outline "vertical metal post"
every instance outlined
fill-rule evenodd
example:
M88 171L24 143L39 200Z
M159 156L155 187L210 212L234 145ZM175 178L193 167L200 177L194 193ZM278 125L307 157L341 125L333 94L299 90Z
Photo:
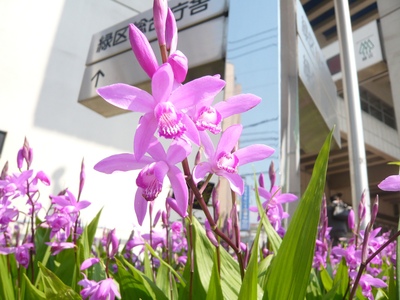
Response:
M357 211L362 194L365 190L366 215L362 227L364 227L370 219L370 203L368 177L363 128L359 93L358 80L355 57L350 15L348 0L334 0L338 37L340 48L340 54L343 88L344 99L346 106L347 125L349 152L350 171L352 198L352 202L353 208Z

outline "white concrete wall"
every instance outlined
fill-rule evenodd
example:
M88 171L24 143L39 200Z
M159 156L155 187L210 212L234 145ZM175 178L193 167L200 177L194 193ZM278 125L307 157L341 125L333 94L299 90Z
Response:
M43 170L51 177L52 187L44 190L41 200L48 204L48 193L56 193L67 187L77 194L81 159L85 158L87 179L82 198L91 201L92 205L83 214L83 221L87 222L104 206L100 225L112 228L117 227L122 236L131 230L134 219L133 208L135 172L110 175L104 175L93 170L93 165L106 156L117 153L131 151L134 130L137 124L131 113L107 119L91 111L77 102L89 44L92 34L135 15L133 11L111 0L2 0L0 4L0 35L2 42L0 48L0 130L8 133L0 160L0 169L8 159L11 171L16 171L16 154L26 135L34 152L33 169Z

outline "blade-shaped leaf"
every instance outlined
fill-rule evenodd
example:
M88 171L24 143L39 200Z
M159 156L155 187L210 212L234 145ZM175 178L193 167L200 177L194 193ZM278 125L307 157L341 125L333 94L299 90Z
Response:
M120 287L120 291L122 299L144 299L155 299L166 300L168 299L165 295L156 285L156 284L133 266L122 257L120 257L121 261L117 259L116 262L118 267L118 271L115 275L115 278L118 282Z
M206 300L221 299L223 299L223 294L221 284L221 282L218 270L218 264L217 251L215 251L214 254L214 263L212 272L210 280L209 287Z
M333 285L338 287L335 298L333 299L343 299L345 295L349 293L350 292L349 287L349 280L348 267L347 267L345 259L343 258L340 263L333 280Z
M260 222L258 226L252 249L250 258L244 278L241 287L238 300L257 299L262 298L262 291L258 284L258 270L259 248L259 238L262 227L263 222ZM265 219L265 215L263 213L260 218Z
M196 299L206 299L209 287L209 283L213 267L214 247L211 243L206 235L205 231L196 218L193 218L192 225L194 248L194 269L192 290L195 293ZM220 247L220 255L221 265L220 276L224 299L237 299L238 297L241 281L240 273L238 264L224 248ZM190 282L190 252L183 277L188 282ZM180 294L180 299L186 299L189 294L189 283L184 290L183 288Z
M326 269L322 267L321 271L320 269L320 274L322 282L323 285L326 291L328 292L332 289L333 285L333 280Z
M15 299L14 290L13 288L15 285L12 279L12 277L9 271L8 272L7 260L7 256L5 255L0 255L0 299L11 299L11 300Z
M26 275L27 274L23 274L23 280L26 287L25 290L25 299L29 299L46 300L46 296L45 293L37 289L30 281Z
M42 280L44 287L46 299L77 299L77 300L81 299L80 295L75 292L71 287L67 286L52 272L45 267L40 263L39 264L40 269L43 275Z
M394 269L393 265L392 265L390 266L389 267L389 288L388 293L389 299L398 299L398 292L396 288L396 281L394 277L395 272Z
M333 131L331 131L326 140L316 160L312 176L308 186L296 209L284 238L278 251L269 268L268 278L263 299L275 300L276 299L304 299L309 279L315 248L315 244L317 233L317 227L319 222L321 202L323 197L330 146Z

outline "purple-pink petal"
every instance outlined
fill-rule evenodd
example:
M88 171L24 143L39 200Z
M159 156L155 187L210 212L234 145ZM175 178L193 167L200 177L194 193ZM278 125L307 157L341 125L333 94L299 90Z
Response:
M169 97L171 93L174 79L174 75L170 64L166 63L159 68L153 76L152 81L152 93L154 98L157 103L168 101Z
M134 208L138 222L139 225L142 225L147 212L147 208L148 204L146 200L142 197L143 189L138 187L136 193L134 203Z
M135 170L139 169L152 162L154 160L145 156L139 161L136 160L134 155L130 153L123 153L119 154L113 155L104 159L97 163L94 167L95 170L108 174L110 174L116 171L126 171Z
M204 179L204 178L207 174L212 172L212 168L210 163L208 162L202 162L195 166L195 167L192 175L195 182L197 183L202 180Z
M231 97L225 101L218 102L214 107L220 113L223 118L226 118L235 114L246 112L256 106L261 102L261 98L256 96L252 94L242 94Z
M239 138L242 131L242 125L238 124L228 127L222 134L216 150L215 152L217 155L221 152L225 152L230 153L237 144ZM237 150L234 154L236 155Z
M187 215L188 197L188 189L186 183L185 178L183 174L178 167L174 166L171 166L169 171L168 173L168 177L171 183L172 188L174 192L175 198L177 205L176 209L179 209L176 211L181 217L185 217Z
M224 177L229 181L231 189L236 193L242 195L244 190L244 183L242 178L239 174L233 173L224 172L224 174L217 174Z
M97 93L105 100L109 103L115 106L126 110L130 110L135 112L146 113L151 112L155 106L155 102L152 96L148 93L136 87L131 86L126 84L118 83L109 86L101 87L97 89Z
M196 104L203 99L211 97L215 97L222 89L225 85L224 81L216 77L212 76L206 76L193 80L185 84L178 88L171 94L170 101L174 104L176 108L181 109L187 108L192 106Z
M214 155L215 151L215 149L212 141L208 134L204 131L200 131L199 133L202 145L204 149L205 154L207 159L212 159Z
M141 159L146 152L154 136L154 133L158 127L158 123L153 114L149 113L142 116L139 122L134 138L134 151L136 159Z
M391 175L385 179L379 184L378 185L379 188L384 191L400 191L400 175Z
M174 165L183 161L191 152L191 146L186 140L182 139L177 139L172 142L172 143L168 149L167 154L166 160L170 165Z
M187 138L197 145L200 145L200 139L199 132L196 126L190 118L185 114L184 113L182 120L182 124L183 122L186 128L185 134Z
M84 261L81 265L80 269L81 271L86 269L90 267L95 264L99 263L100 259L98 258L91 257L93 258L89 258Z
M259 161L269 157L270 156L274 153L274 149L268 146L259 144L255 144L257 145L252 145L235 151L235 155L238 157L239 161L239 166L252 162Z

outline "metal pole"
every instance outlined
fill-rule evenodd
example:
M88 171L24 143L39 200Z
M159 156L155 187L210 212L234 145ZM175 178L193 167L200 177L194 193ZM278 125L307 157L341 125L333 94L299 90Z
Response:
M352 204L355 211L357 211L362 194L365 190L365 195L366 215L362 227L364 228L370 219L370 202L368 178L363 128L358 83L358 79L356 65L351 23L348 0L334 0L338 37L340 48L340 54L343 88L344 99L346 106L349 153L350 171L352 198Z

